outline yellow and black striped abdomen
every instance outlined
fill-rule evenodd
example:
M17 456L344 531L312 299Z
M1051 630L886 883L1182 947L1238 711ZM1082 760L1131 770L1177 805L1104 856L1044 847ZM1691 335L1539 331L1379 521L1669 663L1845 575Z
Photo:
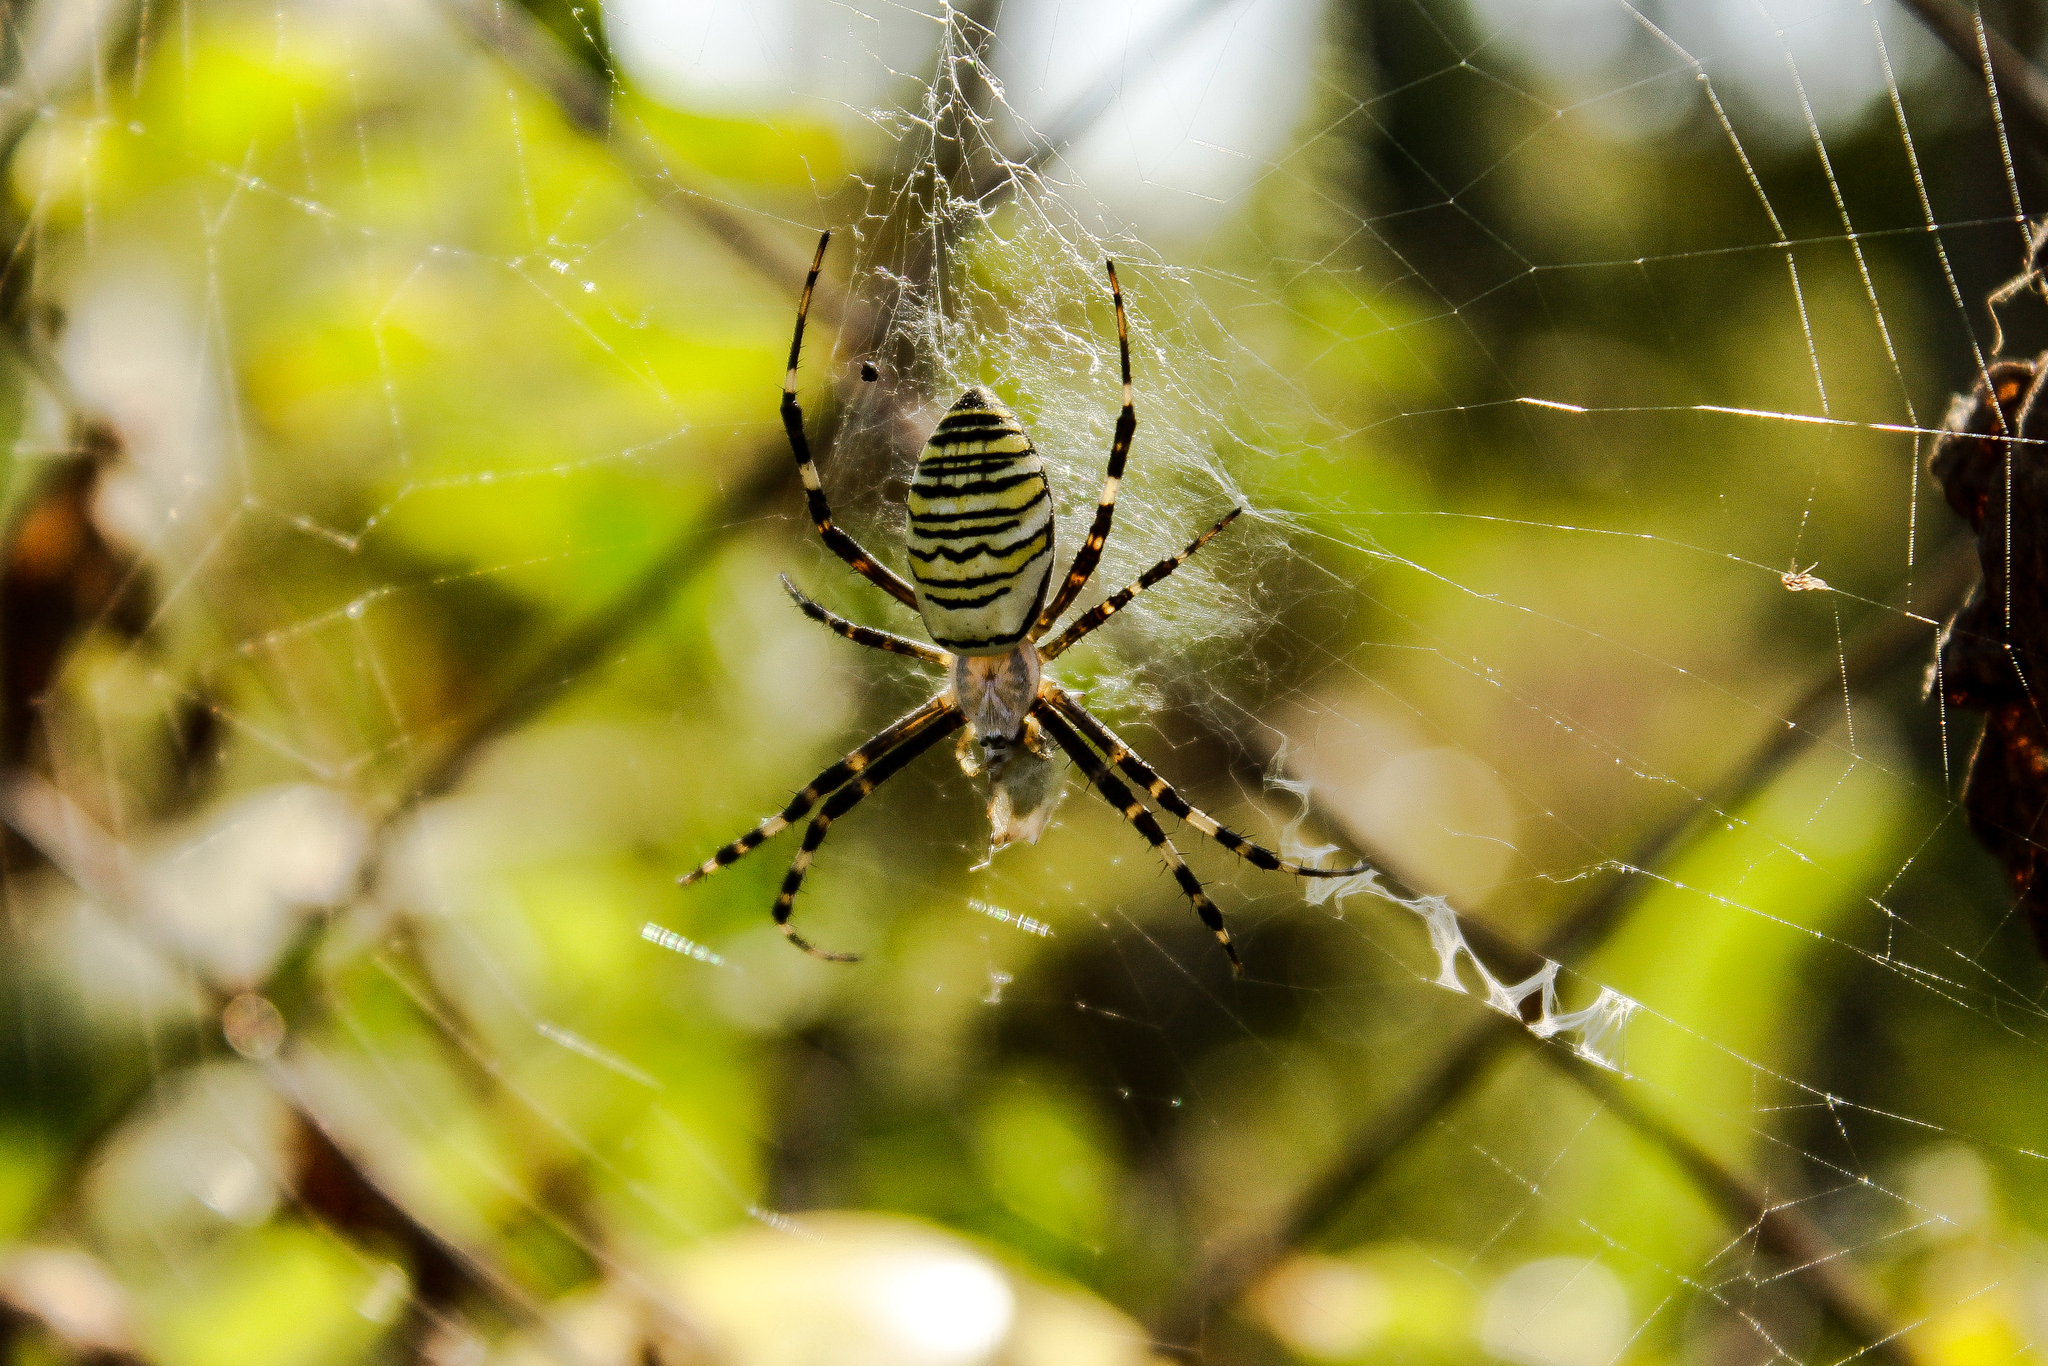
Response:
M920 610L933 642L959 655L992 655L1006 653L1027 635L1044 601L1053 559L1052 503L1040 460L1019 420L985 388L970 388L940 422L919 459L909 493L907 549Z

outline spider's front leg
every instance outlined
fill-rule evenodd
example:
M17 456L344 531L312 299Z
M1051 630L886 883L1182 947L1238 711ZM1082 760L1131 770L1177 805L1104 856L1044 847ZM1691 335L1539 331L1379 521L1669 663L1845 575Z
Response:
M773 920L788 942L807 954L828 961L847 963L859 961L859 955L820 949L795 930L790 922L794 904L816 853L833 823L963 721L956 710L947 710L921 734L912 735L876 762L871 768L839 789L811 822L787 872L773 908Z
M805 432L805 418L797 396L798 369L807 318L831 234L827 230L821 236L801 294L785 377L780 413L804 490L808 510L817 531L829 549L856 571L907 607L918 609L915 589L899 575L880 562L833 520L831 510Z
M811 812L822 800L873 767L903 744L927 732L933 725L945 722L946 732L958 723L946 720L957 712L949 694L943 692L882 731L826 769L795 796L779 814L766 819L745 834L717 850L709 860L677 879L679 886L689 886L734 863Z

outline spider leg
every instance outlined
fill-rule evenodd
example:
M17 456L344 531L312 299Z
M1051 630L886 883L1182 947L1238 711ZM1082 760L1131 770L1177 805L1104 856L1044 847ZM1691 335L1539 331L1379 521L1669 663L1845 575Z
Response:
M781 581L786 591L806 616L853 642L877 650L911 656L942 667L949 665L952 657L944 651L915 640L858 624L831 612L807 597L795 587L788 575L782 575Z
M915 739L940 719L958 712L950 693L942 693L889 726L824 771L792 799L784 810L720 849L700 867L678 878L678 884L685 887L735 862L809 813L823 796L836 790L904 743Z
M850 534L835 524L804 431L804 416L796 395L798 365L808 311L830 237L828 230L821 238L802 293L790 351L780 412L802 481L809 510L817 530L827 546L857 572L907 606L916 609L916 595L911 585L865 550Z
M1127 323L1122 297L1113 260L1107 264L1119 341L1123 404L1113 433L1104 488L1091 529L1052 601L1042 610L1029 636L1034 640L1049 629L1082 592L1097 566L1112 525L1117 494L1136 426Z
M1159 562L1133 583L1074 620L1053 642L1040 648L1041 662L1049 662L1096 629L1138 595L1171 574L1244 511L1240 506L1228 513L1213 526L1193 540L1182 552Z
M1231 962L1233 974L1241 977L1244 968L1221 915L1150 811L1127 789L1054 708L1041 702L1033 711L1043 728L1081 767L1102 797L1128 820L1161 856L1205 925L1214 933Z
M860 955L820 950L797 933L789 923L793 906L817 849L822 845L832 824L884 782L966 721L957 709L900 744L860 776L837 790L809 825L801 845L788 870L772 911L776 925L794 946L815 957L836 962L857 962Z
M1314 868L1291 861L1225 827L1205 812L1190 804L1108 727L1086 710L1072 695L1048 682L1043 685L1050 705L1068 719L1125 774L1143 786L1160 806L1260 869L1285 872L1305 877L1338 878L1362 875L1371 868L1366 862L1335 869Z

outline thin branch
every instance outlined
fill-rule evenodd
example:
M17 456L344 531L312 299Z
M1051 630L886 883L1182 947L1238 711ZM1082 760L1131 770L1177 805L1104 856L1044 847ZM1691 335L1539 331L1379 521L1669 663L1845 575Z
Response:
M1479 1078L1503 1048L1528 1035L1521 1023L1490 1013L1465 1027L1400 1097L1354 1130L1333 1161L1262 1228L1224 1243L1156 1321L1155 1337L1162 1342L1193 1343L1211 1312L1236 1300L1294 1249L1327 1231L1403 1148ZM1844 691L1864 689L1929 648L1930 631L1922 618L1895 612L1859 638L1837 666L1817 673L1788 714L1791 725L1777 726L1710 792L1670 816L1642 840L1626 861L1633 868L1655 868L1681 847L1700 823L1740 805L1762 789L1825 728L1841 707ZM1640 882L1626 877L1605 883L1569 911L1535 956L1474 924L1470 938L1483 951L1534 963L1539 957L1570 963L1588 954L1610 934L1636 900ZM1976 574L1974 547L1960 542L1941 556L1933 573L1914 593L1942 616L1960 602ZM1368 844L1351 836L1353 847L1372 857Z
M0 778L0 820L28 840L48 862L97 905L118 916L139 947L167 966L180 966L200 992L203 1017L218 1020L223 1006L241 991L240 983L220 980L191 958L164 928L164 914L146 882L137 875L123 845L48 780L22 769ZM394 1236L441 1269L437 1296L416 1287L414 1309L426 1322L442 1318L441 1301L459 1287L483 1297L515 1320L546 1334L554 1333L539 1296L523 1287L509 1270L485 1251L442 1232L390 1188L335 1133L331 1119L310 1099L301 1070L280 1059L264 1063L262 1073L305 1129L319 1140L318 1155L361 1204L365 1192L376 1202L375 1217L364 1221L386 1236ZM291 1196L310 1220L326 1225L319 1196L331 1195L337 1179L329 1176L315 1197L295 1187ZM156 1092L151 1081L117 1111L125 1116L134 1100ZM80 1151L77 1166L81 1172L95 1155ZM309 1012L301 1012L292 1027L303 1032ZM102 1132L109 1139L119 1126L111 1122Z
M704 188L692 185L645 140L622 137L613 115L613 86L563 49L559 40L517 0L440 0L476 40L548 98L572 127L602 145L653 201L727 245L736 258L779 287L802 274L803 258L763 236L741 215ZM1100 123L1124 91L1167 62L1202 25L1225 7L1227 0L1191 0L1161 19L1130 47L1132 59L1110 64L1103 74L1050 119L1047 133L1018 157L1001 153L966 177L965 193L985 211L1017 192L1022 176L1037 174ZM812 308L822 320L861 336L879 335L860 303L821 279ZM994 34L993 16L979 13L983 0L973 0L961 12L966 27L983 35L974 57ZM915 280L932 268L931 260L912 260L905 270ZM950 184L959 167L938 166L939 179ZM943 255L943 243L925 247L926 256ZM987 111L976 108L971 119L980 122Z
M2014 46L1984 24L1981 10L1973 10L1954 0L1901 0L1966 66L1980 71L1988 57L1995 83L2004 103L2006 113L2027 126L2035 153L2048 156L2048 77Z
M420 773L406 783L396 804L380 819L380 832L424 802L446 793L462 780L486 744L525 723L575 685L606 652L656 613L707 561L713 548L727 533L759 513L775 495L790 484L793 468L778 432L779 459L768 452L753 453L738 462L747 475L682 530L619 595L571 627L500 690L494 702L470 716Z
M336 1237L362 1242L365 1234L399 1241L406 1250L412 1289L408 1310L414 1322L400 1326L399 1336L417 1346L420 1361L439 1359L429 1348L434 1331L462 1331L462 1322L452 1311L465 1291L498 1306L529 1331L553 1359L574 1366L594 1366L595 1359L560 1324L544 1298L518 1281L507 1264L442 1228L420 1211L427 1201L384 1174L403 1167L366 1150L339 1117L340 1105L332 1067L316 1051L300 1046L291 1059L271 1059L260 1066L265 1079L299 1121L303 1171L298 1184L317 1188L318 1199L294 1192L307 1217ZM690 1338L701 1344L703 1335L691 1329Z
M93 70L115 60L143 38L142 0L117 0L96 17L95 42L76 42L70 54L33 51L31 44L50 45L49 29L62 26L45 18L65 0L48 0L32 5L12 0L0 9L0 169L10 169L25 137L46 114L52 103L86 83ZM0 262L0 331L26 368L68 418L76 440L81 432L112 430L105 416L82 400L59 361L57 332L62 320L35 295L37 269L41 263L41 210L22 213L9 199L0 212L0 226L8 244ZM59 70L34 70L65 54L74 64Z
M1912 1366L1916 1359L1877 1296L1849 1259L1846 1251L1792 1204L1771 1201L1755 1183L1721 1161L1669 1120L1636 1102L1614 1074L1555 1041L1544 1041L1505 1016L1498 1017L1510 1036L1533 1050L1538 1058L1584 1090L1668 1160L1735 1230L1753 1232L1758 1248L1777 1257L1815 1304L1868 1350L1868 1356L1895 1366ZM1541 970L1546 957L1477 917L1461 913L1458 921L1469 945L1496 973L1511 978Z
M613 91L607 81L565 52L557 39L517 0L442 0L442 6L482 45L546 96L573 128L600 144L653 202L685 222L707 232L730 250L734 257L779 289L804 276L805 259L762 234L743 216L708 191L692 185L644 140L623 136L612 116ZM849 298L822 279L814 295L813 312L829 324L844 327L849 317Z
M1880 1300L1840 1246L1793 1205L1773 1201L1665 1118L1638 1104L1613 1073L1586 1060L1567 1047L1521 1032L1547 1063L1592 1095L1604 1108L1669 1158L1736 1230L1753 1230L1757 1246L1790 1268L1793 1280L1841 1327L1869 1349L1865 1356L1899 1366L1910 1366L1919 1359L1903 1340L1903 1329L1891 1320Z

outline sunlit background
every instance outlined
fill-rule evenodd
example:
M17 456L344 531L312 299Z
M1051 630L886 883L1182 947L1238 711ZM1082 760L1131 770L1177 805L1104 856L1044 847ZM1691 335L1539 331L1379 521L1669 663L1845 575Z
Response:
M1468 1363L1987 1363L2037 1359L2048 1319L2044 964L1958 803L1980 719L1922 696L1936 633L1975 567L1926 461L1934 432L1998 345L1986 295L2026 267L2029 218L2048 210L2048 82L2039 7L1944 0L1006 0L868 5L789 0L16 0L5 4L0 415L12 432L0 622L0 1361L193 1363ZM1056 667L1188 799L1291 857L1375 867L1337 884L1262 872L1165 818L1237 935L1239 980L1158 859L1074 768L1045 837L990 855L986 792L941 745L832 827L794 922L853 966L793 952L769 918L797 833L691 888L675 881L940 683L933 669L837 640L791 607L778 574L847 617L916 636L918 619L852 575L813 533L776 407L802 277L821 229L834 228L800 386L838 520L900 570L904 484L929 427L969 382L994 385L1036 433L1070 552L1098 498L1119 392L1104 259L1117 259L1129 305L1139 429L1095 600L1242 504L1239 523ZM2025 294L1999 309L2007 355L2048 345L2048 305Z

